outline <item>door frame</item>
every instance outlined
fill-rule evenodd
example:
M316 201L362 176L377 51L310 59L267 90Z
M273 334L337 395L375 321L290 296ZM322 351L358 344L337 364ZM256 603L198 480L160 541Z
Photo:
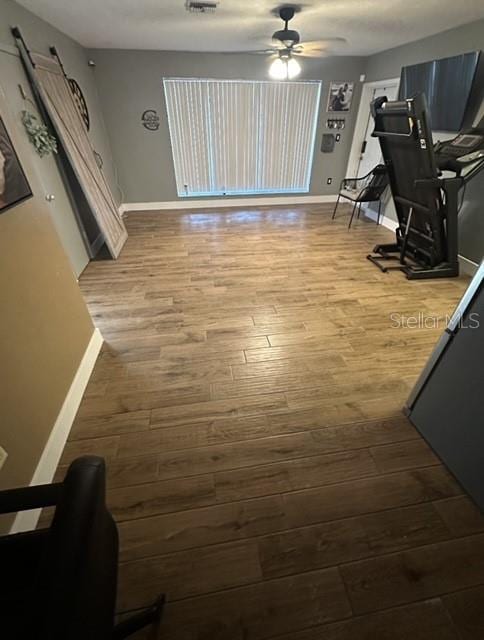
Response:
M362 91L358 111L346 173L346 177L356 177L360 161L361 150L362 144L364 140L370 114L369 105L372 92L376 89L384 87L388 85L395 85L398 89L400 82L400 77L369 82L365 82L362 87Z

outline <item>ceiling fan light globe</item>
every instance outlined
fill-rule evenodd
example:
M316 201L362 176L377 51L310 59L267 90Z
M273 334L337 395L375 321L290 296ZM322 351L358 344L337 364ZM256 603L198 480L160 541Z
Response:
M280 58L276 58L272 63L269 69L269 73L270 77L276 80L283 80L287 79L288 75L288 68L286 62Z
M298 61L293 58L290 58L287 62L287 75L288 79L293 79L300 75L301 71L301 67Z
M280 57L273 61L269 69L269 75L276 80L288 80L296 78L301 72L301 66L296 59L289 57Z

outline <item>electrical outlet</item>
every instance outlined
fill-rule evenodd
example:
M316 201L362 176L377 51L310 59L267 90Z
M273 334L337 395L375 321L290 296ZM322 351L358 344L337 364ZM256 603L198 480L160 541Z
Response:
M327 179L327 185L331 185L332 183L332 179L331 177Z
M0 471L8 456L7 452L0 446Z

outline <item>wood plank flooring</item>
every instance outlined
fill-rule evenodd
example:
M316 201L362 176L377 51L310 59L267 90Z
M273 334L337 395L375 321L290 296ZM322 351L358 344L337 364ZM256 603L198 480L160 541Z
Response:
M400 408L466 285L466 279L408 282L400 273L382 274L364 258L374 244L391 238L389 231L360 220L349 233L344 213L331 223L329 205L196 212L135 213L128 217L129 240L118 262L91 262L79 282L89 308L106 341L77 417L58 472L61 476L71 459L88 452L106 457L108 468L108 502L119 525L121 542L118 609L122 611L147 604L162 590L169 601L159 637L168 640L466 640L484 638L484 519L404 416ZM429 317L428 327L395 326L407 317Z

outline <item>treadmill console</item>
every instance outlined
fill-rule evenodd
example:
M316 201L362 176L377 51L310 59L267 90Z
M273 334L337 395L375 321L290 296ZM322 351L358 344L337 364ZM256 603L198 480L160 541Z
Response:
M437 166L441 170L449 170L455 172L459 175L464 168L469 165L479 161L484 161L484 134L480 131L471 130L471 131L461 133L451 140L437 143L434 149Z
M484 151L484 135L479 134L461 133L452 140L438 144L436 151L437 152L443 155L448 155L457 158L477 151L481 149Z

